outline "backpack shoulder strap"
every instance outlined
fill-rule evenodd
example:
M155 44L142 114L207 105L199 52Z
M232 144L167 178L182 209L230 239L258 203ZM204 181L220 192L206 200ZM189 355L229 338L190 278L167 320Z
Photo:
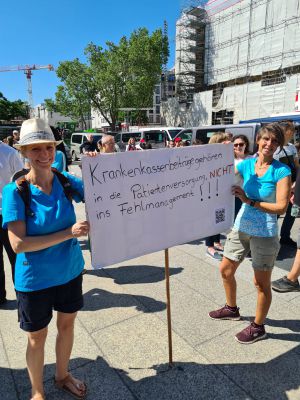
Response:
M25 176L23 176L16 180L16 184L18 193L23 201L25 206L25 213L26 217L33 217L34 215L33 211L32 211L30 206L31 202L31 193L28 181L26 180Z
M55 168L52 168L52 172L55 174L63 188L65 195L66 196L68 200L72 202L73 196L77 192L73 189L69 180L65 175L60 172Z

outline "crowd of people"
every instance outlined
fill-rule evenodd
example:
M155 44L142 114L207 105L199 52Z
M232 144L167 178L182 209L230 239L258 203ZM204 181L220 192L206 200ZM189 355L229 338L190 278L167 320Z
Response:
M54 384L59 388L82 400L87 392L86 384L69 373L68 368L74 337L74 324L77 313L83 306L82 277L84 262L78 239L87 235L89 231L89 221L77 221L72 201L83 202L83 183L80 179L67 172L64 152L58 148L62 143L59 133L40 119L34 118L23 122L21 130L13 135L13 147L0 141L1 240L0 271L0 305L5 304L6 300L3 247L8 254L16 294L20 327L27 333L28 341L26 355L27 367L31 383L33 400L45 400L43 382L44 350L49 324L53 315L53 310L57 312L56 366ZM249 142L246 136L219 132L212 135L208 144L220 143L224 144L233 143L236 179L232 191L236 199L234 225L226 240L224 249L219 235L206 238L207 255L220 262L220 272L224 287L226 300L225 306L210 312L209 317L215 320L239 320L241 316L237 303L235 274L242 261L251 253L254 281L257 291L257 303L254 320L235 337L241 344L249 344L265 338L266 334L264 323L270 307L272 298L271 288L280 292L299 291L300 259L300 243L295 243L290 236L295 217L295 209L300 208L300 176L296 174L299 163L295 146L290 143L294 129L292 123L270 124L261 128L256 137L257 151L255 155L249 155ZM281 244L297 248L295 260L291 270L287 275L272 283L270 276ZM116 148L114 136L104 135L98 143L94 142L92 135L88 135L81 148L83 154L92 157L99 153L114 153ZM137 146L135 138L130 138L125 151L149 150L149 145L142 139ZM169 148L186 146L187 142L178 137L167 144ZM277 217L285 214L279 238ZM24 174L10 182L12 176L21 169ZM202 145L201 140L192 145Z

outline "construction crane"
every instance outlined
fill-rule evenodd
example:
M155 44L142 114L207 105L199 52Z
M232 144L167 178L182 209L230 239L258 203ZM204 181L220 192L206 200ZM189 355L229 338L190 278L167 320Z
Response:
M10 66L0 67L0 72L22 71L25 73L27 80L28 103L30 110L30 115L33 116L34 111L33 113L34 108L32 90L32 83L31 79L32 75L32 71L35 70L47 69L50 71L54 71L54 67L50 64L46 65L38 65L34 64L32 65L24 65Z

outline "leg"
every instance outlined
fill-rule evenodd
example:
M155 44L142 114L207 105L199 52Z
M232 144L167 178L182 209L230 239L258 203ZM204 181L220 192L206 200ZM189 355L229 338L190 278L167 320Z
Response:
M65 380L64 386L66 386L70 391L79 396L83 396L86 391L86 387L84 383L76 379L71 376L68 379L68 367L74 339L74 322L78 312L72 313L67 313L57 312L57 326L58 332L56 342L56 369L55 378L58 383Z
M271 286L271 277L272 271L266 271L254 270L254 283L257 289L258 296L257 299L256 314L254 322L259 325L264 324L265 319L268 313L271 303L272 299Z
M0 272L0 304L6 301L5 279L4 261L3 258L3 248L2 233L3 229L1 227L0 230Z
M225 257L224 256L220 265L220 272L222 277L224 289L225 289L226 300L226 304L231 307L236 307L236 286L235 273L240 263L238 262L233 261Z
M56 342L56 376L57 380L63 379L68 373L68 366L71 353L73 345L74 337L74 323L77 313L72 313L70 314L59 312L57 314L57 326L58 332Z
M15 265L16 259L16 255L13 250L10 243L8 236L8 231L1 228L3 232L3 234L1 234L1 238L3 239L3 244L9 259L11 265L12 279L14 283Z
M292 229L295 219L295 217L292 217L291 214L291 209L292 205L293 204L289 203L282 224L280 234L281 241L282 243L287 242L290 240L291 229Z
M295 282L297 281L299 276L300 276L300 251L298 248L296 255L291 271L288 273L287 278L293 282Z
M43 379L44 355L44 348L47 335L47 327L38 331L28 333L28 342L26 355L27 367L32 388L32 398L44 398Z

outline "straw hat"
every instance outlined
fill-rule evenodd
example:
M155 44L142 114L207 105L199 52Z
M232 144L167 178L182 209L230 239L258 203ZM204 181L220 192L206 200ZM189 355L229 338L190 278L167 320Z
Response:
M41 119L37 118L30 118L32 119L25 120L22 124L20 132L20 138L18 143L13 146L19 150L22 146L32 145L30 144L54 143L56 145L60 144L63 140L56 141L51 129L49 125L45 123L45 121Z

